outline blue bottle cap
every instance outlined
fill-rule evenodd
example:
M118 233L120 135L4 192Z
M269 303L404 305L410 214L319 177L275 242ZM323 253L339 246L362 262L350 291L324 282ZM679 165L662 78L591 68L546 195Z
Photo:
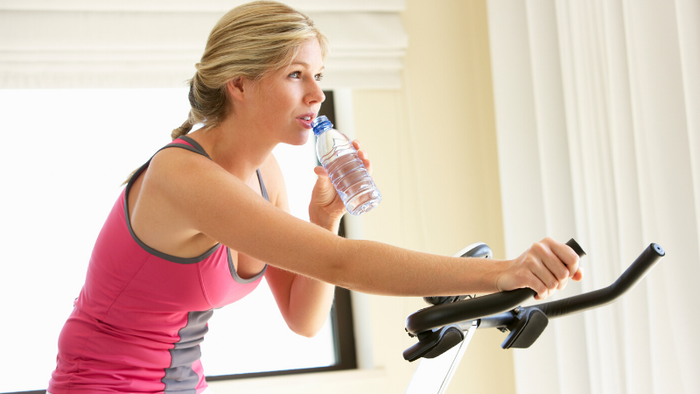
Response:
M319 116L312 121L312 126L314 134L317 136L326 131L332 128L333 128L333 124L329 121L327 117L322 115L323 116Z

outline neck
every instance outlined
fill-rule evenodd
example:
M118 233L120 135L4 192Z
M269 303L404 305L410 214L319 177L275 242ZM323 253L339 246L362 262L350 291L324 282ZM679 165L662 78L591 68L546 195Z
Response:
M263 141L254 124L237 121L228 116L222 123L210 129L196 131L190 134L207 152L215 163L242 180L247 181L263 163L271 153L276 144Z

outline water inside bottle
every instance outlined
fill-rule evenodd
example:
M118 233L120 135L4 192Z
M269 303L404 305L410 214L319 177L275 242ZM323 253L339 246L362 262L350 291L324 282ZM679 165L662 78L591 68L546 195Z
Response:
M326 168L329 174L331 180L350 213L358 215L368 211L378 205L380 196L374 185L373 181L359 158L354 154L344 154L337 157L333 160L326 162Z

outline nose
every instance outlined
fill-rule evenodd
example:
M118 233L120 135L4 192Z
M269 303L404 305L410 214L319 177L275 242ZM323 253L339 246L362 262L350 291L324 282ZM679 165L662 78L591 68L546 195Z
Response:
M312 80L310 84L310 87L306 97L308 104L320 104L324 102L326 98L325 94L320 86L318 81Z

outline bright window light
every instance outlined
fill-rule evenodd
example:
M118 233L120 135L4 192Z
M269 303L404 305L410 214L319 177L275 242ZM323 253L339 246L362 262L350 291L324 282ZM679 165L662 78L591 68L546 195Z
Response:
M55 366L58 335L83 284L92 247L103 223L116 199L127 176L170 140L170 131L184 121L189 110L186 89L118 90L0 90L0 111L3 127L1 163L3 170L2 214L0 305L4 317L0 329L0 337L4 338L0 369L6 372L0 380L0 392L44 390ZM287 328L264 281L260 287L244 300L216 311L209 324L210 330L202 346L205 372L208 376L328 366L336 362L330 322L314 339L299 337ZM313 141L302 147L279 146L274 152L283 169L293 215L308 220L308 203L315 178L312 168L315 164Z

